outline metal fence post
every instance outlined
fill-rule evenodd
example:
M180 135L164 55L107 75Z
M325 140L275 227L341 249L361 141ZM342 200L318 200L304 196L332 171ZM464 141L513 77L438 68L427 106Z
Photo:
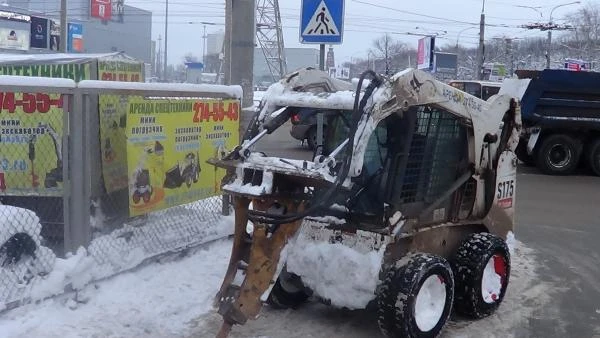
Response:
M227 216L230 215L230 204L231 206L230 196L227 194L223 193L222 196L222 214L223 216Z
M68 183L65 193L69 194L65 208L65 252L75 252L81 246L87 246L91 240L90 217L91 178L90 165L89 161L90 157L88 153L91 149L88 149L90 132L87 120L88 110L87 100L82 91L76 90L71 100L68 113L69 117L68 130L69 135L68 146Z

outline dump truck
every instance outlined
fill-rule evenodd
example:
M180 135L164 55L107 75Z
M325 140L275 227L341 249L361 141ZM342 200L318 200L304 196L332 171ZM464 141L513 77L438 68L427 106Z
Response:
M442 331L453 308L472 319L490 316L501 304L509 283L516 185L516 150L521 130L519 101L507 95L498 95L484 101L434 79L429 73L409 68L388 78L369 71L362 74L356 90L336 90L335 82L324 72L307 67L289 74L268 89L239 146L224 156L208 160L215 166L227 169L222 188L232 199L235 212L235 230L229 266L214 303L224 321L216 337L227 337L233 325L257 318L264 303L277 308L295 307L312 297L341 308L358 309L375 309L382 334L392 337L434 337ZM317 109L326 116L328 127L322 142L323 149L310 160L273 157L255 150L256 142L274 132L301 108Z
M519 160L528 165L534 165L544 173L552 175L570 175L583 165L589 166L596 175L600 175L600 91L597 84L600 83L600 73L594 72L572 71L564 69L546 69L542 71L528 70L520 70L516 72L518 79L508 79L503 82L501 93L520 97L522 113L523 132L516 152Z

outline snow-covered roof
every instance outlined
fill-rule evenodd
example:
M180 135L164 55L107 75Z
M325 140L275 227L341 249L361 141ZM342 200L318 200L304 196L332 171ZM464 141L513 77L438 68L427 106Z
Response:
M97 59L105 59L105 58L123 61L139 61L121 52L116 52L112 53L101 53L79 54L58 53L38 54L0 54L0 65L30 64L38 64L61 63L77 63L88 62Z
M211 97L223 97L239 99L243 96L242 86L236 85L195 84L183 83L153 83L131 82L106 81L96 80L83 80L78 83L78 88L83 89L98 89L111 90L148 91L175 91L181 93L188 93L192 96L195 95Z

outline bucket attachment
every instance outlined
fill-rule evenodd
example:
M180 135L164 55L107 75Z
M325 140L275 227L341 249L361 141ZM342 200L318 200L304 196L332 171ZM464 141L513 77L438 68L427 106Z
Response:
M222 285L215 299L215 304L224 321L220 331L216 337L227 337L233 324L243 324L249 319L255 318L262 308L262 304L276 280L283 264L280 264L280 254L290 239L294 237L302 224L302 220L279 225L255 223L252 236L248 235L246 229L248 221L248 209L250 198L235 196L234 200L235 214L235 229L234 240L229 265ZM276 202L281 204L288 213L294 214L301 211L303 204L299 204L295 201L280 201ZM276 201L270 200L252 200L254 209L262 211L267 210ZM244 274L244 279L240 286L234 283L237 274Z

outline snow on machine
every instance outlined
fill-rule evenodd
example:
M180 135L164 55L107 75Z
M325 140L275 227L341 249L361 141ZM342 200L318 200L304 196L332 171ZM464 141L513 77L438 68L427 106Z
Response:
M361 76L356 91L344 89L324 72L308 68L291 73L269 88L248 128L241 144L224 158L208 160L212 164L228 170L222 189L232 196L235 212L235 233L229 266L215 301L224 322L217 336L226 338L232 326L256 318L265 302L277 307L295 307L313 295L335 306L356 309L375 303L379 327L385 335L393 337L434 337L442 330L452 309L472 318L480 318L493 314L504 298L510 276L510 253L507 241L512 238L516 182L516 149L521 127L519 101L505 95L496 95L484 101L436 80L430 74L410 68L386 79L369 70ZM252 149L256 142L282 125L300 108L318 109L327 119L327 129L317 155L310 161L270 157Z

